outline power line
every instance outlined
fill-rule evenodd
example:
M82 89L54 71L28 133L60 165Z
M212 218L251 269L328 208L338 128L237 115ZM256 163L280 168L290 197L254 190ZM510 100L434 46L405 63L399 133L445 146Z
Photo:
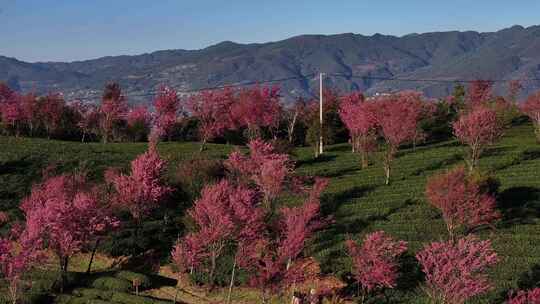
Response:
M177 90L177 93L181 93L186 94L219 89L241 87L254 85L261 84L266 84L279 82L283 82L291 80L308 78L315 76L314 72L313 74L302 75L283 78L266 80L260 81L245 81L241 83L231 84L225 84L221 85L204 87L196 89L186 90ZM154 91L149 93L133 94L124 95L127 97L148 97L153 96L158 92ZM77 98L77 100L90 100L95 99L100 97L100 95L96 95L95 97L87 97ZM175 89L179 86L173 86L171 88Z
M371 80L392 81L415 82L427 82L450 83L472 83L479 80L477 79L474 80L468 79L424 79L387 77L370 76L366 76L349 74L342 74L336 73L327 75L331 76L347 78L357 78ZM540 81L540 78L524 78L520 79L482 79L482 80L491 82L495 83L502 82L506 83L512 81L528 82L529 81Z
M412 82L428 82L449 84L466 83L472 83L478 80L464 79L452 79L418 78L401 78L393 77L371 76L337 73L331 74L324 74L328 77L340 77L350 79L354 78L357 79L387 81ZM213 86L203 87L195 89L185 90L177 90L178 93L187 94L204 91L228 88L242 87L260 84L265 84L282 82L313 77L317 74L313 73L309 74L275 79L264 80L246 81L240 83L230 84L225 84ZM524 78L520 79L481 79L494 83L507 83L511 81L528 82L539 82L540 78ZM149 97L157 95L157 91L138 94L127 94L126 97ZM96 94L95 96L91 96L76 98L76 100L95 100L100 98L100 94ZM177 89L179 86L172 86L173 89Z

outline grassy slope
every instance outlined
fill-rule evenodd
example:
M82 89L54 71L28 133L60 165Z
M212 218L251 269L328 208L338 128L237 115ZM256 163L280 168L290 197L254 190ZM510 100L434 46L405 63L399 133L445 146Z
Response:
M333 216L336 223L320 234L310 250L322 261L325 270L345 273L351 268L343 250L343 241L349 234L356 238L369 231L382 230L409 242L411 252L417 251L424 243L446 237L445 228L437 212L428 206L423 195L426 177L462 162L463 147L449 141L421 147L415 151L404 149L396 160L392 185L383 186L382 170L377 161L367 170L360 170L358 157L351 153L347 145L332 146L320 160L312 160L310 148L297 149L299 171L303 174L326 176L332 179L323 201L323 212ZM497 288L478 302L493 303L510 288L527 283L526 273L540 267L540 147L534 142L531 126L525 125L508 130L503 140L486 152L481 161L481 168L490 171L500 179L502 195L499 200L505 219L499 224L496 232L480 231L481 236L491 238L502 260L492 275ZM61 170L70 171L84 166L97 181L107 166L127 166L130 160L145 150L146 144L85 144L49 141L38 139L17 139L0 137L0 209L15 212L19 199L28 193L30 186L47 163L56 163ZM171 165L196 153L199 146L189 143L164 143L159 147L163 154L171 161ZM404 303L424 303L418 290L410 287L416 285L417 281L412 274L408 279L407 291L398 291L393 295ZM212 145L206 153L213 157L224 157L233 147ZM540 281L537 272L535 280Z

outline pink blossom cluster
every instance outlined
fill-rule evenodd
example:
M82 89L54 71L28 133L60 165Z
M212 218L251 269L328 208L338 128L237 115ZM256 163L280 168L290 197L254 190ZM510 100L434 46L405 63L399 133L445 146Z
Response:
M156 148L151 146L148 151L140 155L131 162L130 175L122 174L117 175L109 173L108 182L113 185L116 192L114 200L116 204L128 210L135 219L139 220L162 203L163 199L173 190L162 183L163 176L167 163L159 155Z
M511 294L507 302L505 303L510 304L540 304L540 288L536 288L531 290L525 291L519 291L515 294Z
M172 131L175 124L176 124L180 109L180 100L175 90L166 86L162 86L153 102L155 113L154 124L151 136L156 139L163 137L170 137Z
M220 90L208 91L204 91L198 94L193 95L188 101L188 107L192 116L198 118L199 122L199 135L204 143L216 137L221 136L228 130L232 130L236 128L236 124L235 119L232 113L232 106L236 103L235 90L228 88Z
M352 240L348 240L346 243L350 256L352 257L354 269L354 275L356 279L361 285L363 290L368 293L377 289L388 288L395 288L398 275L398 264L397 260L407 249L407 243L403 241L397 241L382 231L377 231L366 236L362 245L360 246Z
M426 274L426 284L428 295L434 300L444 303L460 304L475 296L480 295L490 290L492 286L487 277L487 271L497 263L499 259L496 253L493 249L489 240L484 241L480 240L474 236L468 236L457 241L435 242L424 247L416 256L422 267L422 271Z
M535 130L536 138L539 143L540 141L540 92L530 95L521 107L522 112L530 118L533 123Z
M100 205L96 194L87 188L85 175L64 175L47 178L43 183L34 186L31 195L22 202L21 208L26 218L26 225L24 237L30 240L47 240L47 246L53 250L61 259L67 258L80 251L83 247L93 236L119 224L115 218L107 214L106 209Z
M237 95L237 99L230 109L238 127L246 127L250 134L250 140L260 136L260 132L262 127L273 128L278 128L279 120L281 110L281 106L279 102L280 98L278 87L262 87L256 86L254 87L240 90Z
M285 181L291 178L293 171L293 164L287 155L274 152L274 148L271 144L258 139L249 142L248 146L250 151L249 155L243 155L240 151L236 151L230 154L229 158L225 162L226 168L234 175L245 182L253 182L264 197L264 202L269 206L274 199L283 191L285 185Z
M480 104L469 112L463 113L453 125L454 133L459 141L469 146L469 166L470 170L474 169L477 165L478 159L485 148L493 143L502 136L502 126L495 111Z
M437 208L441 211L449 233L453 237L459 228L464 228L470 230L483 225L492 225L496 220L500 219L501 215L496 209L496 200L492 195L482 192L478 183L469 176L464 167L461 166L444 173L430 178L426 186L426 196L430 204Z

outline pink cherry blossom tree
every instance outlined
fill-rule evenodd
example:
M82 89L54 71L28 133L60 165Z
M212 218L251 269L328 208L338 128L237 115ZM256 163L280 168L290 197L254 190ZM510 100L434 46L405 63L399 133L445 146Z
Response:
M497 113L493 110L480 105L468 112L462 113L457 121L453 125L454 134L461 143L465 144L469 147L467 161L471 172L477 167L479 158L484 150L490 145L497 141L502 135L502 127L497 117Z
M17 138L20 134L20 132L25 119L25 115L23 109L21 101L22 97L18 94L14 93L9 96L3 103L1 109L1 116L3 124L13 129Z
M52 94L52 93L40 98L40 106L39 113L41 123L44 127L48 137L49 138L59 129L65 104L62 94Z
M40 261L43 257L39 249L40 245L39 241L31 241L20 236L20 232L16 227L11 230L9 237L4 238L0 238L0 273L8 283L8 290L9 296L13 304L17 304L22 289L23 277L36 263Z
M480 240L474 236L468 236L457 241L435 242L425 246L416 256L426 277L426 284L425 289L428 296L433 300L445 304L462 304L471 298L482 294L490 290L492 286L487 277L487 271L495 265L499 260L497 254L493 249L489 240L484 241Z
M528 97L524 104L521 107L522 112L528 116L531 120L533 124L534 128L534 132L536 136L536 140L540 143L540 91Z
M516 104L518 100L518 96L523 88L523 85L521 81L517 80L513 80L508 82L508 98L512 103Z
M405 143L413 140L417 134L418 126L422 113L416 105L420 96L419 94L413 94L409 92L402 93L383 97L376 101L377 105L376 118L380 133L386 143L386 150L384 154L383 162L385 174L385 183L387 186L390 182L391 169L393 161L400 146Z
M118 221L107 214L100 204L95 194L89 190L85 176L80 174L74 175L67 175L62 175L48 178L40 184L35 185L32 189L31 195L22 202L21 208L26 218L26 228L23 234L24 238L31 241L40 241L56 254L59 263L62 281L62 289L65 284L68 269L69 259L84 248L95 234L99 234L105 230L118 225Z
M127 111L127 102L125 97L122 92L119 84L114 82L106 85L99 110L100 116L100 126L102 139L104 143L109 142L113 137L115 130L117 124L124 119Z
M172 190L172 189L164 184L163 180L167 164L165 160L161 158L156 148L151 145L147 152L140 155L131 162L131 168L129 174L110 175L108 182L112 184L116 192L113 200L116 205L129 211L133 218L138 222L145 216L146 216L153 210L158 207Z
M469 86L467 94L467 103L470 108L474 108L480 105L484 105L492 99L493 95L492 91L494 83L489 80L474 80Z
M244 155L239 151L232 152L229 157L225 162L226 168L243 183L253 183L263 195L263 199L264 205L271 210L274 201L283 191L285 186L285 182L291 178L293 174L293 164L288 155L284 154L276 153L272 145L259 139L256 139L249 142L249 155Z
M296 129L298 122L302 120L304 115L306 114L307 107L306 102L303 98L298 98L292 106L288 108L284 109L283 115L287 123L287 137L290 144L294 143L294 137Z
M293 292L296 284L301 283L301 277L296 274L297 266L301 264L303 252L307 242L311 239L316 231L324 226L325 221L321 219L319 211L320 207L320 195L327 185L327 181L321 179L316 181L303 205L291 208L282 208L279 213L279 217L275 225L267 224L266 233L260 233L256 239L239 244L237 258L240 267L250 273L250 285L256 287L261 291L263 303L267 302L270 294L275 293L284 288L290 289L292 284Z
M44 112L48 110L41 106L36 96L30 93L31 94L21 95L20 98L20 105L22 113L24 124L28 127L29 135L32 136L35 129L39 127L40 119L40 113Z
M71 103L70 102L70 106L75 113L77 113L79 119L77 125L81 132L82 133L81 142L85 142L87 136L92 135L99 135L100 118L100 114L99 110L97 106L93 104L84 103L80 101L76 101Z
M139 105L129 110L127 114L127 124L128 128L131 138L135 141L139 141L147 139L148 134L150 129L152 120L152 116L147 107L143 105Z
M263 227L263 221L265 213L261 208L256 207L256 193L242 186L236 186L226 180L224 180L215 185L208 186L204 188L201 194L201 198L196 201L193 208L188 211L188 213L195 223L197 227L197 231L187 236L196 239L200 241L198 245L200 248L198 256L208 259L210 264L209 277L209 282L212 288L214 282L214 275L218 260L222 254L225 246L233 241L245 242L252 240L258 236ZM184 253L190 251L195 253L195 250L183 249ZM189 265L186 258L183 265Z
M206 142L222 135L228 130L236 129L234 118L232 114L232 108L236 101L235 91L229 87L224 89L209 91L204 91L194 95L188 100L188 108L192 115L198 119L199 125L199 133L202 142L201 147L201 151L204 150L204 146Z
M261 128L267 128L271 131L275 130L278 126L281 112L279 89L278 87L262 87L256 86L251 88L243 89L237 94L237 99L231 108L232 114L236 122L238 127L243 127L247 128L248 134L248 139L261 138Z
M456 232L460 229L464 229L470 231L480 226L485 225L493 227L494 222L501 218L501 214L496 209L496 200L491 194L482 192L479 184L468 175L464 167L458 167L445 173L431 177L426 186L426 193L429 203L440 210L451 238L454 239Z
M152 134L157 138L168 137L170 141L175 123L176 124L180 109L180 100L175 90L166 86L161 86L153 103L155 110L155 119Z
M171 262L176 267L177 275L177 282L176 291L173 303L176 303L181 287L179 283L186 280L185 274L189 272L193 273L194 268L198 267L204 256L202 245L202 241L198 239L199 235L192 234L187 236L183 239L179 239L173 247L171 253Z
M340 106L339 113L340 117L350 133L353 152L359 152L361 159L361 165L363 169L367 168L369 164L369 154L377 149L377 123L374 103L365 101L365 97L360 93L353 93L343 97Z
M346 244L349 254L352 257L354 270L353 273L356 279L362 288L362 304L366 296L375 291L385 288L395 288L398 275L398 263L397 259L407 250L407 243L403 241L397 241L382 231L377 231L366 236L361 246L352 240L348 240Z
M0 82L0 104L1 104L7 101L15 92L7 85L3 82Z

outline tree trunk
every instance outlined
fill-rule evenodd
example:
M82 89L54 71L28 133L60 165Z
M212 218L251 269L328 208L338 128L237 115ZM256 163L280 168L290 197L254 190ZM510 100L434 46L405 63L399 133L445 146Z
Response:
M59 258L60 262L61 274L60 272L61 277L61 281L60 292L63 293L67 282L67 278L68 264L69 258L67 257L61 257L63 258Z
M205 145L207 141L206 137L205 139L202 140L200 147L199 152L203 152L205 149Z
M361 161L361 167L362 169L366 169L369 165L367 154L368 153L362 150L360 151Z
M391 171L390 166L389 164L385 164L385 185L389 185L390 183L390 175Z
M177 302L178 295L180 291L180 289L177 285L175 295L173 300L173 304L176 304Z
M293 119L290 125L289 124L288 133L288 137L289 143L293 143L293 139L294 130L298 114L298 111L296 111L294 115Z
M9 283L9 291L10 297L12 301L11 303L13 304L17 304L18 296L18 285L17 281L13 281Z
M236 257L235 257L231 274L230 284L229 287L227 299L227 304L229 304L231 303L232 291L234 284L235 275L236 263Z
M211 268L209 276L210 290L213 290L214 286L214 274L216 266L216 256L213 252L211 255Z
M91 272L91 268L95 255L96 252L99 245L101 239L99 237L96 241L92 251L91 257L90 259L86 273L89 274Z

